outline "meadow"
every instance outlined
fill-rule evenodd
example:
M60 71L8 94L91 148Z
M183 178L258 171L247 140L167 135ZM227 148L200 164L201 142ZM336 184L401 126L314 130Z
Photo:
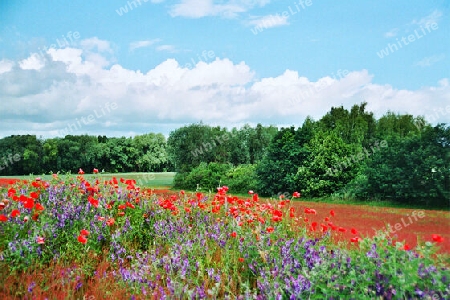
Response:
M297 192L286 198L264 200L251 190L247 195L233 196L224 185L212 193L169 190L171 174L144 175L140 174L83 174L76 175L60 175L20 178L0 188L0 299L297 299L445 299L450 297L449 212L440 211L386 208L300 201L301 195Z

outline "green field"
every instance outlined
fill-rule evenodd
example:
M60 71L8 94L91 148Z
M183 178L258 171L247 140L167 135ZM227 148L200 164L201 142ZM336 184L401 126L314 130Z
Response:
M136 180L136 184L141 187L154 188L171 188L173 184L173 180L176 173L174 172L163 172L159 173L109 173L87 174L84 175L86 179L98 178L110 180L112 177L128 179L132 179ZM52 175L29 175L27 176L0 176L0 178L30 179L35 179L36 177L40 177L45 180L50 180L52 177ZM64 178L66 176L78 176L75 174L60 174L59 176Z

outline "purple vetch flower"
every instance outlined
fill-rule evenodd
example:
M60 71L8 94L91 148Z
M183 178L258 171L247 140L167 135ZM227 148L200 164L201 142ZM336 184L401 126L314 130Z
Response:
M82 282L80 281L78 283L77 281L76 287L77 292L82 286Z
M33 281L28 287L28 292L31 293L32 293L33 290L36 285L35 281L34 283Z

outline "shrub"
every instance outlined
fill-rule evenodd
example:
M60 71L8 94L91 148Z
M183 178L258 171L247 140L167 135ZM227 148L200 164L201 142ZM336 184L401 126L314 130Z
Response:
M174 180L174 186L177 188L181 188L191 190L196 190L198 186L202 190L211 190L215 191L217 187L221 184L221 180L224 178L226 173L231 169L231 165L229 164L214 163L214 162L208 164L203 162L198 166L193 169L188 173L177 173Z
M253 190L257 189L257 181L256 170L257 164L246 164L244 165L240 165L236 167L231 169L227 172L223 182L224 185L227 185L232 193L239 193L244 194L248 192L249 190Z

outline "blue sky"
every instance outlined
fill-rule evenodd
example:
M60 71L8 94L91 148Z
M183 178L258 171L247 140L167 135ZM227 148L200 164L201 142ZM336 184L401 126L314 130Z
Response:
M450 47L449 0L410 1L355 1L308 0L298 1L244 0L227 1L195 0L74 1L70 0L24 1L1 0L0 8L0 136L30 133L45 137L61 136L65 134L103 134L111 136L130 136L147 132L161 132L165 134L182 125L202 121L208 124L232 127L246 124L301 125L307 115L318 119L334 106L348 107L367 100L369 109L379 117L388 111L425 116L432 124L450 121Z

